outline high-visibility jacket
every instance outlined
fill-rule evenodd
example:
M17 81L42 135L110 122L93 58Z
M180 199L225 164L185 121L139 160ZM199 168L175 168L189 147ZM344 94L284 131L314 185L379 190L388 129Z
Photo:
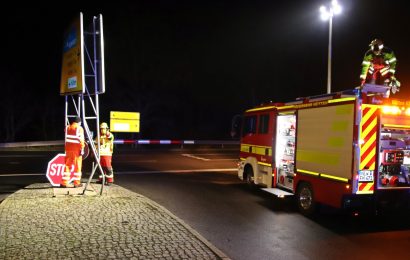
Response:
M66 131L65 148L66 151L76 151L80 152L84 147L85 146L84 137L84 130L78 123L74 122L72 124L66 127Z
M391 49L385 47L380 54L381 55L376 55L372 50L368 50L365 55L362 64L362 71L360 77L362 80L366 79L368 72L372 75L372 65L376 64L382 62L383 65L385 65L385 69L382 69L381 72L383 76L389 73L394 76L396 67L397 60L394 53Z
M106 133L108 134L104 134L100 136L100 156L112 156L114 144L114 135L110 132Z

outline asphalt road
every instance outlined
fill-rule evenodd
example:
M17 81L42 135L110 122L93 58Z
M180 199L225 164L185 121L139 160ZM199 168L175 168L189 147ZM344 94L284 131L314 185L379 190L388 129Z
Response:
M236 166L237 152L232 150L214 149L210 150L175 150L171 151L159 150L124 152L117 152L114 158L115 182L124 187L148 197L167 208L187 223L233 259L366 259L410 259L410 219L408 214L391 214L375 217L354 218L330 209L322 210L321 214L314 218L306 218L297 212L291 199L284 200L276 199L259 190L252 190L238 180L236 172L232 171ZM0 152L0 194L4 195L31 183L48 181L45 177L37 174L44 173L48 162L56 153L32 153ZM89 167L88 158L85 162L85 173Z

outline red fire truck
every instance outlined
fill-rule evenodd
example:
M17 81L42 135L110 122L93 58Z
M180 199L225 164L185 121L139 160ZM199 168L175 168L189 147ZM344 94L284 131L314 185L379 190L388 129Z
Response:
M238 173L239 178L246 181L251 185L261 186L266 191L281 197L295 195L299 210L306 215L312 214L320 203L334 207L358 210L377 205L396 204L399 200L407 204L410 191L410 101L391 99L387 87L368 85L362 88L325 95L297 99L293 102L264 104L246 111L243 116L240 146L240 159Z

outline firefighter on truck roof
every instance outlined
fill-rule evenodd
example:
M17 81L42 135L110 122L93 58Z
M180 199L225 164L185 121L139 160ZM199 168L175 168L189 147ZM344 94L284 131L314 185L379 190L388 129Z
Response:
M391 49L386 47L380 39L374 39L370 44L370 49L366 53L363 60L362 65L362 69L360 77L361 81L361 86L367 83L378 85L383 85L390 86L393 93L398 92L400 87L400 83L395 77L396 67L397 61L396 57L394 53Z
M104 122L100 124L100 163L102 168L104 172L106 183L108 185L112 184L114 180L114 175L112 165L112 158L114 143L114 136L109 130L107 123ZM103 177L101 174L99 177L98 183L102 183Z

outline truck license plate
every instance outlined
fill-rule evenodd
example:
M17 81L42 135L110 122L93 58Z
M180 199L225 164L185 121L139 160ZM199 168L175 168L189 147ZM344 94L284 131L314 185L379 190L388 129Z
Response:
M374 180L373 173L373 171L371 170L361 170L363 171L359 171L359 182L370 182Z

